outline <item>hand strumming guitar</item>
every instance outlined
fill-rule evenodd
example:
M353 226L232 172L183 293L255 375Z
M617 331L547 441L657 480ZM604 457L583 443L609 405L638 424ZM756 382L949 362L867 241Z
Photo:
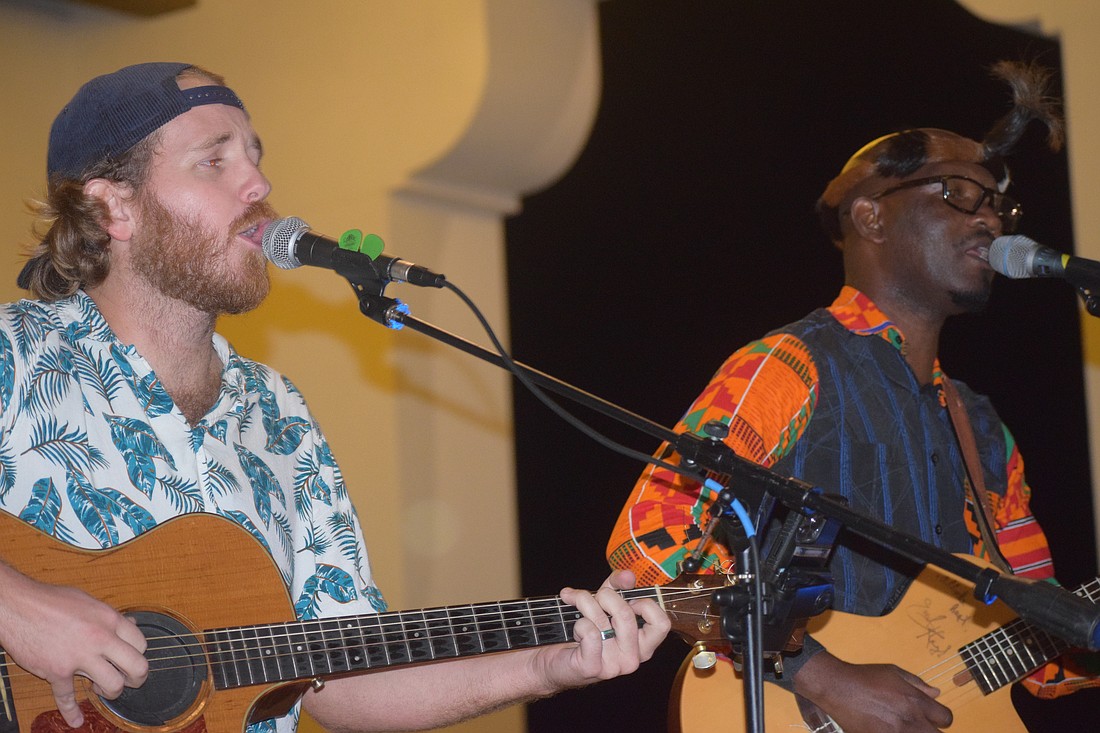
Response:
M75 588L39 583L0 562L0 646L21 667L51 684L58 710L70 726L77 727L83 722L74 687L74 675L80 675L92 681L94 693L112 699L117 698L125 687L138 687L146 680L149 664L143 655L147 641L137 625L114 609Z
M795 692L809 700L830 716L845 733L933 733L949 726L953 720L951 710L933 699L939 695L939 690L924 683L919 677L891 664L849 664L823 650L807 662L794 678Z

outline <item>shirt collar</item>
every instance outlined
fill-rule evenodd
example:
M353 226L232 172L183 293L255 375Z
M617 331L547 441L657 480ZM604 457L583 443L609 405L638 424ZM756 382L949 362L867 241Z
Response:
M842 325L854 334L862 336L876 336L886 341L896 348L903 357L906 350L906 339L900 328L893 323L886 314L882 312L868 296L852 286L845 285L827 311ZM944 376L937 357L933 366L933 383L939 386Z

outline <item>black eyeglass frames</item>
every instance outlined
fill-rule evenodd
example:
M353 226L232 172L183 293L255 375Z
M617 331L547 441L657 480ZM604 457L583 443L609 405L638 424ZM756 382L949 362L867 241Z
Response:
M873 201L902 190L939 183L942 189L942 198L945 203L958 211L968 214L975 214L987 200L1001 222L1003 233L1008 234L1015 232L1023 213L1021 205L1008 195L994 189L989 188L970 178L959 175L947 175L909 180L870 196Z

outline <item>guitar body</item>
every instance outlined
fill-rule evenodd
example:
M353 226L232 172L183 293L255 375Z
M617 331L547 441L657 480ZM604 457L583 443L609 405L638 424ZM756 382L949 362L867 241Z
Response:
M124 613L145 612L153 626L173 621L195 635L205 629L295 620L293 608L280 575L267 551L236 524L211 514L184 515L113 549L92 551L71 547L35 530L5 512L0 512L0 557L25 574L42 582L78 587ZM84 685L77 688L86 712L93 708L110 724L131 731L146 730L164 733L187 729L234 733L242 730L260 699L280 688L282 693L265 700L259 720L286 710L307 686L308 682L218 690L216 695L204 665L197 673L206 679L192 680L193 700L178 699L170 719L157 724L135 725L123 721ZM43 733L49 730L70 730L59 718L49 684L15 666L9 659L6 674L12 694L0 702L13 707L20 733ZM101 720L90 723L97 732L111 729Z
M1016 619L1012 611L998 601L989 607L974 599L971 585L938 568L929 566L918 576L896 609L884 617L868 617L829 611L810 620L807 630L840 658L853 663L892 663L913 673L941 690L938 700L953 710L954 720L950 730L972 732L1027 733L1015 711L1007 684L984 696L957 654L958 648ZM704 733L708 731L746 731L742 677L724 657L709 671L694 670L690 657L683 663L674 685L670 710L670 729L678 733ZM784 731L803 730L825 733L841 733L841 728L830 720L805 722L795 695L773 684L765 682L763 719L768 730Z

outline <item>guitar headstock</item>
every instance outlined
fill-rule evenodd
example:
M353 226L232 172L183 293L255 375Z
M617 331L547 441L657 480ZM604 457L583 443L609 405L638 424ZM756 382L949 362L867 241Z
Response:
M728 644L721 627L720 609L713 599L713 592L729 584L725 576L718 574L688 574L684 573L659 589L658 599L672 622L672 632L677 634L690 644L705 642L724 645Z

